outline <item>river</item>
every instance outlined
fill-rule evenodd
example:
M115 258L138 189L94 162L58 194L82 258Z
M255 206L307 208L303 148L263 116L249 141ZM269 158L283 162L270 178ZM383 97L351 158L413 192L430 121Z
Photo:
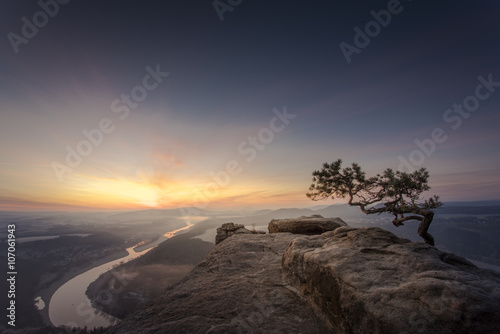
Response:
M88 286L102 274L112 269L115 265L132 260L148 252L160 243L182 231L188 230L194 224L189 222L186 226L166 233L152 244L149 244L150 248L137 252L133 250L137 245L127 249L128 255L124 257L93 268L75 277L67 282L57 289L50 299L48 312L50 320L54 326L84 327L91 328L103 326L106 327L114 324L120 320L92 307L91 303L85 293ZM107 294L112 298L112 291Z

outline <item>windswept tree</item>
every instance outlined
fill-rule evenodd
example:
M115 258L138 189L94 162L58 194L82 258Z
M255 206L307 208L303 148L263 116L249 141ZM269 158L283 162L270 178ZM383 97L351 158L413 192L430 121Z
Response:
M381 174L368 178L357 163L352 163L351 167L342 168L342 159L338 160L332 163L324 163L321 170L313 172L313 182L306 196L314 200L319 200L331 198L348 198L349 206L357 206L366 214L374 214L389 213L395 216L392 222L395 226L402 226L406 220L419 220L418 233L427 244L434 245L434 239L428 231L434 215L433 209L443 206L437 195L425 200L420 198L421 193L430 189L428 182L429 172L424 168L408 173L387 169Z

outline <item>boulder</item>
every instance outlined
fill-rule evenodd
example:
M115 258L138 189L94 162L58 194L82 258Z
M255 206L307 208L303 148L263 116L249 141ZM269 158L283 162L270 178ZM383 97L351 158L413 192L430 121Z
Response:
M331 329L321 313L298 294L296 290L284 282L281 275L281 264L283 253L293 238L298 236L287 233L280 234L236 234L214 247L202 262L198 264L192 272L178 283L166 290L160 298L125 319L117 325L105 331L106 333L137 334L170 333L301 333L307 334L331 333Z
M321 309L336 333L382 333L386 334L423 333L459 334L464 333L500 333L500 274L486 269L480 269L465 259L450 253L443 252L427 244L401 239L389 232L379 228L363 228L341 227L334 231L315 236L302 236L293 240L283 256L282 265L284 280L300 291L301 295Z
M215 240L215 244L217 245L218 244L229 237L235 234L250 234L253 232L247 229L246 229L244 225L240 224L235 224L231 222L232 223L228 223L222 224L222 226L218 228L217 227L217 232Z
M301 234L312 235L321 234L328 231L332 231L341 226L347 226L346 223L339 218L324 218L320 215L313 215L311 216L302 216L298 218L288 219L272 219L268 226L269 233L276 233L289 232L295 234Z

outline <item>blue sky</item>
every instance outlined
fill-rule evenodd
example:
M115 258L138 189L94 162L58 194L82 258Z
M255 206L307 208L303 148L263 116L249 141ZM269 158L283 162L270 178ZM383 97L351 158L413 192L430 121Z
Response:
M401 167L401 157L431 171L431 193L440 194L444 201L497 199L500 180L499 125L500 89L493 84L500 81L498 7L494 1L444 1L437 3L417 1L317 1L310 3L295 1L244 1L219 15L213 4L227 1L162 2L74 1L40 1L4 2L0 17L2 32L0 94L0 207L7 209L169 207L204 203L213 207L269 207L313 205L305 196L313 172L324 162L342 158L347 164L355 160L370 173ZM66 165L67 147L75 150L85 137L82 131L98 129L101 121L108 118L114 130L104 135L75 168ZM124 120L112 108L113 103L143 84L148 68L168 73L153 89L138 88L134 94L141 99ZM458 113L444 115L454 104L473 103L477 88L485 79L494 83L480 89L483 96L456 128ZM372 28L369 44L357 48L348 61L339 45L344 42L356 48L356 27L366 34L366 25ZM212 175L225 169L232 160L238 163L240 171L214 188ZM281 131L269 134L270 121L285 109L292 116ZM26 38L25 24L39 20L36 35ZM439 143L429 144L434 129L442 129ZM68 167L60 178L54 170L54 162ZM428 155L414 141L427 142ZM375 23L373 11L388 24ZM252 146L256 157L249 162L250 153ZM250 136L260 141L253 147Z

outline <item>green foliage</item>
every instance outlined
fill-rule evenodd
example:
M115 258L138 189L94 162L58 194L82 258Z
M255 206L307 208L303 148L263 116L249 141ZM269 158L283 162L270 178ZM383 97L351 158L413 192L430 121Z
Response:
M349 205L359 207L366 214L378 214L386 212L394 215L393 225L400 226L407 220L421 220L423 224L419 228L419 233L427 243L434 244L432 237L426 232L434 214L431 210L442 206L438 196L434 196L428 199L421 199L421 193L430 189L428 182L429 174L425 167L410 173L387 169L381 174L367 178L365 173L357 163L352 163L351 167L342 168L342 160L339 159L332 163L324 163L322 169L313 172L313 183L306 195L313 200L318 200L332 198L348 198ZM405 214L416 214L411 216L405 216ZM382 206L376 204L384 204Z

